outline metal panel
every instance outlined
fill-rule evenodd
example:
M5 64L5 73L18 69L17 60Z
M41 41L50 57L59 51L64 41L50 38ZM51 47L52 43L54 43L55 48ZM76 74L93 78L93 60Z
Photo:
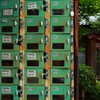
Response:
M70 69L51 69L51 85L57 85L55 86L60 85L58 86L65 85L70 85Z
M0 84L3 85L18 85L19 83L18 73L18 69L10 69L6 68L4 69L0 69Z
M44 85L43 73L43 69L25 69L25 74L26 72L25 77L25 85L30 85L28 86L33 85Z
M60 50L58 51L66 50L70 50L70 35L51 35L51 50L55 50L57 51Z
M44 37L44 35L25 35L25 50L30 51L43 51L44 49L45 42Z
M1 35L1 43L0 41L1 45L2 51L18 51L19 50L18 39L18 35Z
M55 0L57 1L51 1L51 12L50 10L51 16L59 16L57 17L62 16L70 16L70 1L62 1L64 0L61 1L57 0L59 1Z
M25 24L25 30L26 28L25 33L29 34L33 34L36 33L34 34L39 33L44 33L44 18L42 17L36 17L32 18L26 18L25 21L26 21Z
M19 20L16 16L16 18L0 18L0 23L1 21L0 26L0 33L5 34L16 34L20 31L18 31L19 27Z
M25 100L44 100L45 96L45 90L43 86L25 86L25 98L24 96Z
M70 33L70 17L51 17L51 26L50 24L51 28L50 31L51 29L51 33Z
M26 6L25 11L25 16L32 17L40 16L44 16L43 5L43 1L26 1L25 8Z
M19 6L19 0L1 0L0 3L0 17L14 17L19 16L19 8L20 4Z
M51 62L50 60L51 64L50 66L56 68L70 68L70 52L51 52Z
M19 52L2 52L0 53L1 57L1 63L0 67L13 68L21 67L20 66L20 59Z
M42 52L25 52L25 67L30 68L43 68L44 66L44 53Z

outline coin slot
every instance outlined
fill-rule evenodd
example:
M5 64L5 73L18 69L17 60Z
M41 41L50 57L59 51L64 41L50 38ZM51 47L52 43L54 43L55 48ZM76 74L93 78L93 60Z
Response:
M39 100L39 95L27 95L27 100Z
M27 49L38 49L38 43L28 43L27 45Z
M28 77L27 79L27 83L39 83L39 78L33 77Z
M39 10L33 9L31 10L27 10L27 15L39 15Z
M27 32L38 32L38 26L28 26L27 28Z
M13 49L13 43L2 43L2 49Z
M11 94L2 94L2 100L14 100L13 97L13 95Z
M64 100L64 95L53 95L52 99L53 98L52 100Z
M39 61L37 60L33 61L27 61L27 66L39 66Z
M53 77L52 82L58 84L63 84L64 82L64 78L54 78Z
M53 66L61 66L59 67L64 66L64 61L62 60L53 60Z
M52 11L52 15L64 15L64 9L53 9Z
M2 77L2 83L13 83L13 78L9 77Z
M2 32L12 32L13 30L12 31L13 27L11 26L2 26Z
M64 43L53 43L52 48L55 49L64 49Z
M53 26L52 29L53 32L64 32L64 26Z
M13 61L11 60L3 60L2 62L2 66L13 66Z

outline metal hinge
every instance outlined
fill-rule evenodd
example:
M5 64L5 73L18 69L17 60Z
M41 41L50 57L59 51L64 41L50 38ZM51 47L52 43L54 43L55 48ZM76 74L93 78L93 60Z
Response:
M48 44L48 35L45 35L45 46L49 45Z
M47 63L48 61L48 53L46 52L44 52L44 62Z
M74 63L74 52L71 52L71 63Z
M23 73L21 69L18 69L18 72L19 80L22 80L22 73Z
M43 11L48 11L48 2L44 0L43 3Z
M22 63L23 55L23 53L21 52L19 53L20 57L20 63Z
M48 97L48 87L45 87L45 93L46 91L45 96L46 97Z
M23 27L23 20L24 19L20 18L20 29L24 28Z
M70 41L72 47L74 44L74 35L70 35L72 36L70 37L71 39L71 43Z

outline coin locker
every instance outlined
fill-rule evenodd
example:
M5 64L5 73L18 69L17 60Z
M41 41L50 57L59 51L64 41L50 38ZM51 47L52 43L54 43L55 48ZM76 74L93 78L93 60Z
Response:
M19 8L20 10L19 0L1 0L0 3L0 17L15 17L19 16Z
M70 85L70 69L51 69L51 85L56 85L54 86L60 85L58 86L65 85Z
M26 52L25 55L25 67L30 68L44 68L44 53L42 52Z
M10 68L8 67L12 68L16 68L20 67L20 56L19 52L10 52L6 51L8 52L3 52L0 54L1 56L1 66L0 67L5 67Z
M19 76L18 69L14 69L4 68L6 69L3 68L1 69L0 70L0 84L3 85L19 85Z
M51 38L51 50L60 50L58 51L66 50L70 50L70 35L53 35L52 33Z
M25 21L25 33L28 34L33 34L40 33L44 33L44 17L33 17L35 18L32 17L30 18L26 18Z
M18 34L19 32L19 18L15 17L16 18L7 18L9 17L5 18L3 17L4 18L0 18L0 23L1 21L0 26L0 33L3 34Z
M51 52L51 60L50 58L51 62L50 60L51 65L49 65L53 68L70 68L70 52Z
M44 35L26 35L25 38L25 50L28 51L44 51L44 47L45 43Z
M26 1L25 6L25 16L32 17L40 16L44 16L43 5L43 1Z
M29 86L32 85L36 85L34 86L39 85L44 85L44 76L43 69L25 69L25 74L26 72L25 77L25 84Z
M51 16L59 16L57 17L62 16L70 16L70 1L65 0L67 1L59 0L61 1L57 0L59 1L56 0L55 1L51 1L51 8L50 12Z

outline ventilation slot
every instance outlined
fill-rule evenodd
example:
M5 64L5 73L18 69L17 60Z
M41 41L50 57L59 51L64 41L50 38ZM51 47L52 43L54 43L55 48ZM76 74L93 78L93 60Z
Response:
M39 100L39 95L27 95L27 100Z
M63 84L64 82L64 78L54 78L52 79L53 83L54 83L58 84L56 83L60 84L58 83Z
M34 67L39 66L39 61L27 61L27 66L36 66Z
M36 43L32 43L34 44L30 43L32 44L28 43L27 45L27 49L38 49L38 44Z
M52 11L52 15L64 15L64 9L53 9Z
M31 9L33 10L27 10L27 15L39 15L39 10L35 10Z
M52 29L53 32L64 32L64 26L53 26Z
M36 78L33 77L31 78L27 78L27 83L39 83L39 79L35 77Z
M4 77L2 79L2 83L13 83L13 78L9 78L8 76L8 78Z
M2 62L2 66L13 66L13 61L7 60L3 60Z
M2 32L12 32L12 26L3 26L2 28Z
M2 49L13 49L13 44L5 43L2 44Z
M27 28L27 32L38 32L38 26L28 26Z
M13 97L13 95L9 94L2 94L2 100L14 100Z
M64 95L53 95L53 99L51 100L64 100Z
M53 43L52 48L55 49L64 49L64 43Z
M61 66L59 67L64 66L64 61L62 60L53 60L53 66Z

